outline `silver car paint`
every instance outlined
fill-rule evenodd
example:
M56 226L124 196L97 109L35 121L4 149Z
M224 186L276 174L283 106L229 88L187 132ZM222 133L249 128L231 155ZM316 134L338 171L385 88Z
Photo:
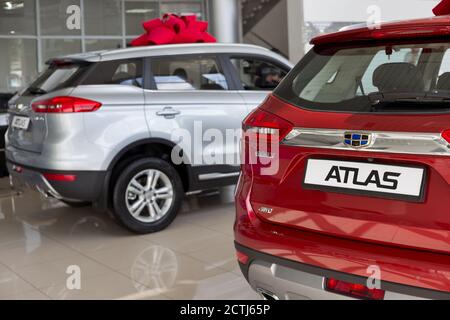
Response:
M240 128L242 121L248 113L247 107L238 91L205 91L200 95L194 91L190 92L168 92L146 91L146 116L150 129L152 137L160 138L175 142L185 151L186 159L192 166L207 165L199 156L214 157L225 162L227 158L236 160L228 165L238 166L239 152L238 141L224 139L223 143L213 143L202 138L207 129L212 133L220 133L222 137L227 138L227 130L235 130ZM169 108L180 113L176 117L170 117L159 116L156 114L165 108ZM176 129L181 129L193 134L191 136L193 141L182 139ZM201 128L200 136L197 132L193 133L197 126L197 131Z
M249 268L248 280L251 286L256 292L271 296L274 300L354 300L356 299L342 295L326 291L324 287L325 278L319 275L310 273L263 261L258 260L253 262ZM384 300L425 300L425 298L412 295L394 292L390 291L386 291Z
M15 97L9 105L23 104L30 106L33 101L64 95L70 95L102 102L102 107L93 113L44 115L46 125L35 137L33 131L28 139L32 139L31 148L23 148L25 133L10 129L7 134L6 157L12 162L42 169L68 171L106 171L117 154L127 146L135 142L151 137L171 141L172 129L181 127L191 131L194 120L203 120L204 128L216 128L222 132L228 128L238 129L247 113L261 103L268 93L264 92L214 91L168 92L144 90L136 87L124 86L100 85L96 86L80 86L43 95L32 101L25 97ZM190 44L178 45L134 48L90 53L60 57L94 62L143 57L214 53L229 53L262 56L273 59L281 64L292 67L287 60L269 50L257 46L228 44ZM181 112L175 119L167 119L155 114L166 107L174 107ZM239 149L228 144L222 149L208 150L204 144L205 152L218 155L224 152L233 152ZM22 114L36 118L41 116L30 111L24 113L11 108L11 117Z

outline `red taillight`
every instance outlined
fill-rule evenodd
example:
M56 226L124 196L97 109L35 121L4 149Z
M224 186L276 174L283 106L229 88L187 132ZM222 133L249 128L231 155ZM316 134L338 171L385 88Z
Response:
M450 130L447 130L442 133L442 137L449 143L450 143Z
M348 296L355 298L362 299L379 300L383 300L385 296L385 291L380 289L371 289L364 285L360 284L355 284L330 278L327 278L325 282L325 288L327 291Z
M242 264L246 265L248 263L249 259L249 257L243 253L242 253L238 251L236 253L238 261Z
M95 111L100 108L102 104L98 102L81 98L61 96L62 97L56 97L46 100L37 101L32 104L32 109L37 113L68 113L91 112Z
M57 174L49 173L44 173L43 176L49 181L53 181L68 182L72 182L76 180L76 176L74 175Z
M286 135L292 130L293 126L291 123L269 112L259 109L258 109L252 113L244 120L243 127L244 132L248 133L250 131L256 133L256 137L260 140L269 140L276 136L279 141L283 140Z

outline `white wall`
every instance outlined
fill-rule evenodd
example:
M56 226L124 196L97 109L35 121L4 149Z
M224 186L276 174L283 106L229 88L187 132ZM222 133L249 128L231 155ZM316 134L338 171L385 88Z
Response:
M304 0L304 12L306 21L315 21L352 22L366 22L368 17L367 8L372 5L378 5L381 9L381 20L384 21L418 18L433 16L432 10L441 0Z

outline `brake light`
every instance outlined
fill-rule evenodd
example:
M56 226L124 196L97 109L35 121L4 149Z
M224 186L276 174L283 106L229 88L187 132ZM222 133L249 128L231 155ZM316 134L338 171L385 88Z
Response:
M73 182L76 181L76 176L74 175L56 174L48 173L44 173L43 176L49 181L69 182Z
M252 113L244 120L243 127L244 132L247 133L251 132L255 133L258 140L271 141L276 137L278 140L278 142L283 140L290 131L292 130L293 126L291 123L269 112L259 109L258 109Z
M32 104L32 109L37 113L68 113L91 112L95 111L100 108L102 104L98 102L81 98L73 97L62 96L60 97L56 97L46 100L38 101Z
M372 31L372 38L377 40L384 39L391 39L419 37L425 37L438 34L441 35L448 35L450 32L450 28L446 26L441 27L437 26L430 27L416 27L413 29L407 28L409 29L392 30L388 30Z
M447 130L442 133L442 137L449 143L450 143L450 130Z
M378 300L383 300L385 296L385 291L380 289L371 289L364 285L359 284L355 284L330 278L327 278L325 282L325 290L335 293L348 296L359 299Z

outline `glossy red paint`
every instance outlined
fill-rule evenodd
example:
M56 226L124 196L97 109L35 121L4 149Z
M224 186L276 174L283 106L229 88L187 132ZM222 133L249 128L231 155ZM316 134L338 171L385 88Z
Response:
M449 15L450 13L450 1L448 0L443 0L433 9L433 13L437 16Z
M298 230L265 222L258 218L250 204L249 197L252 187L252 177L248 175L242 175L237 189L236 208L235 241L244 246L260 252L297 262L322 268L369 278L368 267L375 265L380 266L383 281L440 291L450 292L450 254L440 254L428 251L413 250L328 236L317 233Z
M245 247L271 255L309 265L364 277L371 276L366 272L369 266L376 265L381 268L383 281L441 291L450 292L450 217L448 205L450 196L450 157L444 156L366 152L361 150L294 147L280 144L277 155L279 170L275 175L261 175L264 165L245 162L242 166L242 172L236 193L236 209L235 238L237 243ZM307 160L312 159L330 159L425 168L426 175L426 187L423 201L416 202L388 199L380 197L310 190L302 186ZM335 129L351 131L433 133L450 142L450 113L399 114L327 112L309 111L307 105L300 108L270 95L257 112L263 111L290 122L294 128ZM359 28L317 37L311 43L317 45L364 41L370 43L381 40L394 43L398 40L440 37L440 41L450 34L450 15L431 18L382 24L379 29ZM244 139L243 150L246 156L255 153L255 145ZM270 208L270 211L259 212L259 208Z
M421 260L423 254L441 258L450 263L450 217L445 200L450 197L450 174L448 157L429 157L421 155L387 154L376 153L376 162L385 164L423 166L428 172L427 185L433 192L427 192L424 204L372 197L350 195L301 189L306 161L311 158L327 158L343 160L364 161L374 157L374 153L348 150L343 151L322 149L279 146L279 172L274 176L260 175L261 165L244 165L236 200L238 215L236 230L236 240L242 245L271 254L322 267L364 276L369 263L383 264L383 280L441 290L450 291L450 280L435 272L449 275L450 265L426 266L418 260L412 263L411 259ZM272 96L259 108L273 113L282 118L287 119L296 127L311 128L331 128L351 130L391 131L445 133L450 123L450 114L411 115L382 115L384 121L379 121L381 115L353 114L309 111L292 106ZM351 244L352 250L358 250L362 260L355 264L355 253L343 253L337 256L332 252L341 248L333 248L335 243ZM273 213L258 214L253 208L272 207ZM365 250L370 247L376 249L379 254L375 261ZM401 251L408 255L408 262L394 261ZM382 257L383 250L397 252L392 256ZM253 153L251 144L245 143L244 148ZM306 234L311 242L304 242ZM306 231L318 232L314 236ZM315 242L316 237L323 242ZM418 270L421 277L416 278ZM328 251L323 251L323 245Z
M446 36L450 35L450 16L440 16L430 18L396 22L383 23L378 27L351 28L345 31L327 34L319 36L311 40L311 44L316 45L335 43L341 43L357 41L387 40L392 39L396 40L400 39L423 38L433 38Z

